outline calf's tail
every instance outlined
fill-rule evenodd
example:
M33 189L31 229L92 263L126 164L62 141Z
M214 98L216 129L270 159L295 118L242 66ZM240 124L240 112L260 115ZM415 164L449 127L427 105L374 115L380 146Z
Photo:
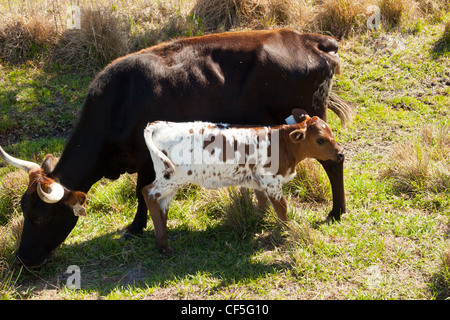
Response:
M146 144L152 156L154 155L158 158L163 162L165 166L165 171L164 169L163 176L167 179L169 179L175 172L175 167L172 161L160 150L158 148L154 143L153 137L154 127L153 125L149 124L144 131L144 136Z

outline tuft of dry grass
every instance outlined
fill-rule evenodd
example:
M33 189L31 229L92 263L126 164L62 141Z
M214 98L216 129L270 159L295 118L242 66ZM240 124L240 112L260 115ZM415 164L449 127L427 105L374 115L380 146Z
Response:
M22 216L16 215L9 219L8 223L4 226L0 226L0 259L10 260L14 258L10 254L15 252L19 246L23 227L23 223L24 221Z
M410 0L380 0L379 5L381 12L382 19L384 24L389 28L400 26L405 18L411 13L414 8L414 3Z
M227 30L238 24L239 20L240 9L242 4L242 0L222 0L224 1L216 0L198 0L195 4L191 11L191 14L195 15L203 20L207 29L214 30L222 28Z
M89 68L100 69L112 61L128 52L128 27L124 21L107 9L96 9L84 8L81 13L81 29L69 29L64 32L55 47L51 60L61 65L71 66L76 69L83 70Z
M450 10L450 1L448 0L418 0L416 1L417 9L421 14L424 17L431 17L431 18L439 21L444 16L446 12Z
M365 17L364 13L365 11L364 2L352 0L325 0L323 4L320 8L316 19L317 29L327 32L338 38L350 35L351 34L362 28L365 22Z
M387 161L388 165L387 169L382 172L382 178L389 178L394 180L394 188L400 192L411 193L426 191L437 193L450 189L450 132L449 128L442 127L438 129L433 129L429 127L424 127L420 136L415 143L408 142L395 146Z
M248 234L249 228L253 229L258 222L262 221L262 213L258 211L253 201L253 192L246 188L223 188L216 191L217 197L216 210L222 214L225 222L228 227L244 235Z
M305 201L322 202L327 201L330 197L330 188L326 174L324 170L316 160L312 159L305 159L297 166L297 173L293 180L288 183L284 186L285 190L292 195Z
M0 30L0 58L13 63L22 63L40 56L50 49L56 43L57 35L54 26L48 19L39 16L30 18L18 17L12 18L5 22Z
M28 179L28 175L23 171L14 171L4 176L0 181L0 224L9 219L14 213L20 209L20 205L21 197L25 191L27 187Z
M443 35L443 40L447 43L445 44L450 45L450 19L446 22Z
M197 0L190 13L201 18L208 30L228 30L232 28L249 26L247 27L258 28L276 25L285 25L300 24L308 14L309 6L302 0Z

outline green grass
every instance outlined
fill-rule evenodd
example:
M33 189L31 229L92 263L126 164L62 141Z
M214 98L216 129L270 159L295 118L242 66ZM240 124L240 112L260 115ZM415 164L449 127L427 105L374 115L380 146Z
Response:
M0 83L2 89L0 93L0 140L3 144L29 139L35 139L40 137L59 136L66 136L76 120L78 112L82 108L88 84L93 79L89 76L72 74L64 74L64 70L45 70L31 63L30 65L12 66L5 64L0 65L1 78Z
M443 24L434 25L422 22L420 32L367 34L342 41L340 55L343 64L342 73L335 81L335 92L356 106L352 125L342 130L336 115L329 115L337 139L346 150L345 179L348 210L341 222L329 223L324 221L331 206L331 197L326 176L319 166L311 179L303 174L285 188L292 222L283 228L270 208L265 213L257 212L251 201L252 194L235 190L207 191L191 185L177 195L170 208L168 225L169 241L175 252L172 257L157 254L151 220L142 237L126 241L121 238L125 228L133 219L137 205L134 191L136 175L125 175L115 181L101 180L88 192L87 217L80 218L76 227L46 265L38 270L30 271L13 266L15 245L13 233L21 216L18 202L27 182L27 178L8 166L0 168L0 235L4 240L0 260L0 297L7 299L142 299L444 299L450 297L449 257L450 190L448 185L436 190L425 184L418 184L411 190L398 187L398 174L383 174L391 168L401 169L395 162L395 150L409 143L423 151L430 150L432 164L449 170L448 155L436 153L446 145L427 144L423 137L425 127L448 138L450 125L449 52L434 50L442 34ZM15 142L5 150L29 160L40 161L46 153L61 154L65 135L70 129L82 104L89 78L40 69L29 65L14 67L5 65L0 70L0 97L2 142ZM66 289L63 275L68 266L75 264L81 267L81 290ZM53 137L54 128L64 128L58 138ZM18 123L27 123L28 129L23 131ZM436 177L430 169L427 181ZM414 177L406 176L407 182L414 182Z

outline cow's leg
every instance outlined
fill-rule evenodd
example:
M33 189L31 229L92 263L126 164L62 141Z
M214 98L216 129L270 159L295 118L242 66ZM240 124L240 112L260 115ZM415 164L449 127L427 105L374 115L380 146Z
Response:
M329 161L319 161L324 168L329 178L332 190L333 202L333 206L331 211L328 216L328 219L340 220L341 215L346 212L346 202L345 197L344 186L343 169L344 161L339 162Z
M151 183L155 178L155 174L152 166L144 166L144 169L138 173L136 191L136 195L138 203L136 214L132 223L128 227L124 237L126 239L132 238L142 233L147 224L148 213L148 209L142 193L142 188L147 185Z
M282 196L278 201L276 197L268 195L268 197L279 219L283 221L288 221L287 212L287 204L285 198Z
M254 190L255 195L257 200L257 210L263 210L267 204L268 198L264 191L256 190Z

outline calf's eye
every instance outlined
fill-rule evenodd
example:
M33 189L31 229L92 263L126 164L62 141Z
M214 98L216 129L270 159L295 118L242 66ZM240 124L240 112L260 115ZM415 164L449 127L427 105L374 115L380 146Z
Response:
M317 140L317 144L320 145L324 144L325 140L321 138L318 138Z

